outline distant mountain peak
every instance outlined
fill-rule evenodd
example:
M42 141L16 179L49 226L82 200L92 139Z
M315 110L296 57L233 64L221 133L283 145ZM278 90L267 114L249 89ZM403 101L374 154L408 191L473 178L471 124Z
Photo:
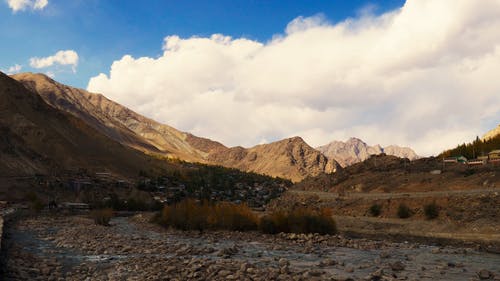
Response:
M328 144L315 148L318 150L330 159L334 159L343 167L349 166L356 163L361 162L367 159L372 155L377 155L382 153L412 160L417 159L418 155L410 148L406 147L400 147L395 145L391 145L384 148L378 144L370 146L360 139L355 137L351 137L346 142L338 141L333 141Z

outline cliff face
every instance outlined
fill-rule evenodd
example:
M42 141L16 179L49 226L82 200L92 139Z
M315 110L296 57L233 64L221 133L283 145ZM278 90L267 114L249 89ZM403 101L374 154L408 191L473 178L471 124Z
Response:
M296 181L323 172L333 172L339 167L335 160L329 160L323 155L306 144L302 139L297 137L263 145L259 145L248 149L240 147L229 148L218 142L186 133L141 115L101 95L88 92L61 84L42 74L22 73L11 76L26 87L36 93L54 108L71 114L110 138L124 145L149 154L181 159L185 161L220 165L237 169L286 178Z
M315 148L329 158L334 159L343 167L349 166L356 163L361 162L367 159L372 155L377 155L382 153L412 160L414 160L418 158L417 154L410 148L393 145L382 148L380 145L370 146L361 140L356 138L351 138L346 142L338 141L334 141L326 145Z

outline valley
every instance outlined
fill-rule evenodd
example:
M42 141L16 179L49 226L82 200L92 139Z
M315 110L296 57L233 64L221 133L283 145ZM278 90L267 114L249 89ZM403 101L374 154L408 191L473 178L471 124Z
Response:
M495 161L476 163L446 162L444 157L418 157L412 149L396 146L370 146L355 137L343 142L335 141L316 150L298 136L248 148L225 146L219 142L186 133L143 116L102 96L61 84L44 75L26 73L1 77L0 156L0 207L9 213L2 218L3 227L0 274L5 280L200 280L496 280L500 277L500 207L500 168ZM474 144L495 147L498 136L492 136L486 141ZM228 230L223 227L241 226L248 222L248 229ZM188 199L185 211L174 211ZM174 221L178 215L177 224L168 225L167 219Z
M0 281L335 281L500 281L500 60L500 0L257 1L253 0L120 1L0 0Z

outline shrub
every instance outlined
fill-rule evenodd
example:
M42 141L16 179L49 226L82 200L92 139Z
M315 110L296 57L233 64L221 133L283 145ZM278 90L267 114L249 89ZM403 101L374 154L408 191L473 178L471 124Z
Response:
M374 204L370 206L369 211L372 216L376 217L380 215L381 213L382 206L379 204Z
M309 233L332 234L336 232L336 224L332 217L331 211L328 209L322 209L317 211L307 208L298 208L292 211L286 212L279 211L263 217L260 222L260 230L265 233L273 234L281 232L292 233Z
M222 202L213 206L212 209L211 214L208 219L209 220L209 224L212 228L233 230L238 231L242 231L253 230L257 228L257 217L251 210L247 205L238 205L226 202Z
M290 229L288 220L289 218L289 214L281 211L277 211L272 213L261 218L259 225L259 228L263 233L274 234L282 232L288 233L291 232Z
M184 230L225 229L225 230L242 231L254 230L258 228L263 232L273 234L281 232L331 234L336 232L336 224L329 209L314 210L307 208L300 208L287 212L280 211L272 213L263 217L259 220L247 205L243 204L241 205L225 202L213 204L206 201L198 202L192 199L186 199L176 204L164 207L161 213L155 220L162 225Z
M90 217L94 220L95 224L100 225L109 226L109 223L114 214L113 210L110 208L106 208L104 209L100 209L94 210L90 212Z
M398 209L397 214L399 218L409 218L412 214L412 213L409 207L403 203L401 203L398 207Z
M439 209L438 205L434 202L433 203L427 204L424 207L424 213L427 219L434 219L438 217L439 215Z
M252 230L257 228L257 217L247 205L237 205L232 203L224 202L215 204L211 204L206 201L198 202L192 199L186 199L172 206L164 206L159 220L161 225L168 226L183 230L197 230L201 231L205 229L223 229L241 231Z

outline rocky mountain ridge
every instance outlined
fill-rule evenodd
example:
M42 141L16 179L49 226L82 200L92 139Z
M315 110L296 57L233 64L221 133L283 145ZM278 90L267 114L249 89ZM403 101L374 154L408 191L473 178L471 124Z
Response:
M111 100L100 94L96 94L61 84L42 74L22 73L11 76L25 85L29 89L39 94L47 103L60 110L67 112L83 121L100 132L124 145L141 151L151 155L170 158L175 158L190 162L198 162L234 168L249 172L254 172L299 181L308 176L313 176L324 172L329 173L334 171L340 166L332 159L328 159L318 151L315 150L298 137L283 140L268 144L258 145L251 148L235 147L229 148L218 142L203 138L184 132L141 115Z
M351 138L345 142L339 141L333 141L325 145L317 147L316 149L324 154L327 158L336 160L343 168L363 161L367 159L372 155L376 155L384 153L388 155L391 155L412 160L418 159L418 155L410 148L406 147L400 147L395 145L391 145L386 147L382 147L378 144L373 146L368 145L360 139L356 138Z

